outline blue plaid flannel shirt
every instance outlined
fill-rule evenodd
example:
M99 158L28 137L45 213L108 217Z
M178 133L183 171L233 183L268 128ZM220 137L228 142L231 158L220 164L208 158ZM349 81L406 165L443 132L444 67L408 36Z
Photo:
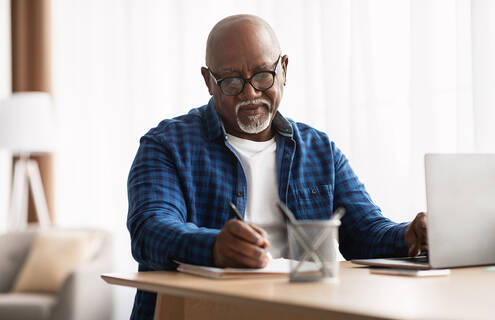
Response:
M199 265L212 265L212 249L217 235L228 219L233 218L229 212L228 204L231 200L243 213L247 202L247 182L240 162L229 143L212 98L207 105L192 110L186 115L163 121L140 139L140 146L129 174L128 183L129 210L127 224L131 237L132 254L139 263L139 271L176 269L173 259ZM301 123L296 123L277 113L273 123L276 133L276 158L280 199L292 210L298 219L329 219L335 207L344 206L347 212L343 218L339 233L340 251L346 259L408 255L404 237L406 223L398 224L382 216L380 209L371 200L363 185L352 170L347 159L326 134ZM153 319L156 294L137 290L131 319Z

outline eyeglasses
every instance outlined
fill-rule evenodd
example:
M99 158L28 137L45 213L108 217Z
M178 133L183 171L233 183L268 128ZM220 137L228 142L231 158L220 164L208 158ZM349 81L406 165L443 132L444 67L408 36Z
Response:
M243 91L246 81L255 89L259 91L263 91L267 90L273 86L276 74L276 70L279 62L281 58L281 55L279 55L274 67L273 71L263 71L253 74L251 78L247 79L240 77L228 77L221 79L217 79L209 68L207 68L210 74L213 78L216 83L220 88L223 94L229 96L235 96L239 94Z

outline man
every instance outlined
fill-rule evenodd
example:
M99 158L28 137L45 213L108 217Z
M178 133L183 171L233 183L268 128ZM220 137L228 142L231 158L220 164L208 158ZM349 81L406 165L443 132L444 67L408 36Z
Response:
M344 206L347 211L340 228L340 250L345 258L415 255L426 246L424 213L419 213L412 223L397 224L382 216L379 208L375 206L342 153L326 135L306 125L285 119L278 111L287 77L288 57L281 54L279 43L271 27L259 17L248 15L226 17L215 25L208 38L206 52L206 65L201 72L212 99L205 106L192 110L186 115L163 121L143 137L128 179L129 212L127 225L131 234L133 256L139 263L139 271L174 269L176 260L199 265L261 267L266 265L269 251L276 257L286 255L286 236L283 217L276 207L277 201L282 201L292 210L298 219L329 219L335 207ZM156 295L138 290L132 315L133 319L152 319ZM229 202L234 203L243 214L246 222L235 219L229 212Z

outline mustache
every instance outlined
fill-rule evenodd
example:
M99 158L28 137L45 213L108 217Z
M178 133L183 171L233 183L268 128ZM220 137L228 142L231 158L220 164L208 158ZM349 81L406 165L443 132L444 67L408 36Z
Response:
M267 99L261 98L255 98L257 99L253 99L240 102L235 105L236 113L238 112L239 108L243 107L244 106L255 105L264 104L267 108L270 113L272 109L271 104Z

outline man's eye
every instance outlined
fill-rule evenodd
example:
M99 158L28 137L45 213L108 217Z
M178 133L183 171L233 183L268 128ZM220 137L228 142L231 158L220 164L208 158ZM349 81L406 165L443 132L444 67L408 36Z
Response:
M270 86L273 80L273 76L271 73L267 72L260 72L253 77L253 81L257 86L261 87Z
M259 72L261 73L257 73L254 78L257 80L261 81L266 80L271 80L272 76L272 74L268 72Z
M242 85L242 80L239 78L225 78L222 84L227 87L240 87L238 86Z

